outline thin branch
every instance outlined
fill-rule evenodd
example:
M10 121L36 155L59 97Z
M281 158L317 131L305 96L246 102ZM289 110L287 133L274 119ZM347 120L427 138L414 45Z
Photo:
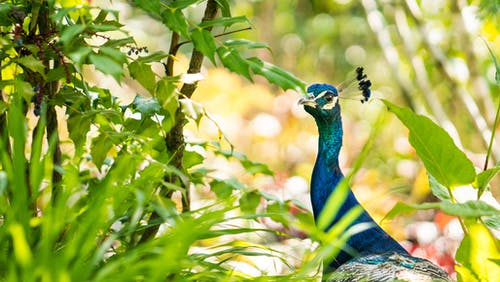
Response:
M215 35L212 37L216 38L232 34L253 29L250 27L245 27L247 28L243 28L226 32ZM176 47L176 52L182 45L193 42L191 41L193 40L187 40L185 41L179 42Z

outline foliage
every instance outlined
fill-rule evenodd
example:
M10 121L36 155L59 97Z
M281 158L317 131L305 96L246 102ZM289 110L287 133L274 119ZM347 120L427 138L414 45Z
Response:
M0 4L2 91L0 125L1 131L0 212L0 279L9 281L66 280L76 281L139 280L155 281L218 280L245 280L248 276L232 269L229 263L233 257L248 256L282 257L266 246L242 241L240 234L261 232L278 235L276 231L254 226L260 218L271 218L289 225L296 221L290 214L291 205L252 188L235 179L219 179L203 166L204 157L194 151L184 151L186 144L181 132L186 118L198 122L207 115L202 106L189 99L197 85L184 76L171 75L179 41L173 41L171 53L159 51L150 52L147 47L137 45L120 23L118 12L85 5L77 1L10 1ZM220 41L210 32L213 27L229 28L236 24L248 24L246 17L232 17L226 1L137 1L138 6L163 22L172 31L172 38L182 39L203 55L196 57L200 66L203 56L251 80L256 73L284 89L303 90L304 83L287 72L254 56L247 58L243 55L245 49L262 48L267 46L247 40ZM112 91L87 83L86 70L89 66L119 82L132 78L148 91L152 97L148 98L137 95L131 103L121 105ZM264 164L251 161L243 154L225 148L217 141L208 141L201 144L187 144L203 148L205 152L238 161L249 174L273 174ZM189 191L195 186L211 187L215 197L209 205L189 211ZM183 8L202 2L207 2L206 16L200 24L184 15ZM205 239L219 242L205 251L190 252ZM152 65L166 58L166 76L153 72ZM67 120L61 123L56 117L61 108ZM170 199L175 192L181 195L180 203ZM256 212L262 200L269 208ZM71 143L71 151L63 150L63 143ZM199 66L188 70L193 75L200 71ZM219 240L225 236L236 236L234 240ZM235 221L241 222L229 228L223 226ZM214 18L219 8L224 17ZM61 139L67 129L69 140ZM303 222L312 224L309 216ZM207 18L211 8L213 18Z
M500 243L486 226L485 222L489 217L498 222L499 210L480 200L482 193L489 188L488 183L499 170L500 164L495 167L476 174L472 163L456 145L446 131L424 116L418 115L405 108L401 108L383 99L384 104L402 121L409 130L409 140L426 167L433 193L442 202L434 203L425 203L417 205L409 205L399 202L385 217L392 218L398 214L420 210L437 208L447 214L459 217L462 222L462 226L466 235L462 241L456 255L458 277L459 281L493 281L498 275L498 260L500 256ZM464 203L457 202L452 192L457 186L469 185L476 189L476 200L471 200ZM494 225L493 229L499 227Z
M316 229L308 212L296 201L283 201L237 179L221 177L205 163L206 155L222 157L239 164L250 177L274 173L266 165L234 150L216 123L219 139L193 142L184 139L183 130L188 123L198 125L204 121L215 123L204 107L206 93L195 91L204 56L215 66L222 67L254 83L260 76L277 87L303 92L305 83L290 73L260 58L260 51L279 50L282 43L287 47L274 56L277 63L307 78L330 78L359 63L354 57L339 54L355 43L353 33L371 47L379 41L368 33L383 34L364 20L364 13L374 12L368 7L351 4L339 9L330 2L312 1L299 13L289 13L290 8L305 1L257 1L252 8L276 12L276 23L264 23L242 16L233 16L231 9L243 4L223 0L129 1L135 11L140 10L161 23L168 31L170 42L168 51L139 46L124 26L117 11L90 6L94 1L41 0L33 1L12 1L0 3L0 238L0 279L10 281L92 280L161 281L315 280L321 260L336 253L349 235L343 229L360 209L355 209L342 223L326 234ZM479 201L455 203L450 192L456 185L471 184L482 193L500 169L498 165L480 173L472 173L470 162L438 126L408 110L391 105L392 109L409 128L412 136L428 129L439 138L412 143L429 170L432 189L441 202L416 205L398 204L388 216L419 209L437 208L466 219L463 223L468 232L456 258L462 265L458 270L463 280L487 277L481 262L488 259L488 268L498 265L498 243L484 227L483 222L498 227L497 210ZM324 246L306 252L295 266L288 262L290 254L262 244L248 241L244 235L290 237L286 234L259 224L263 219L271 219L287 228L302 230ZM89 83L89 69L120 83L130 79L145 89L146 96L136 95L130 103L120 103L117 91ZM287 266L286 274L275 277L256 267L250 258L273 258ZM205 206L189 210L190 190L206 188L211 199ZM280 31L265 44L242 38L242 31L249 29L250 23L258 25L250 37L266 32ZM366 157L367 145L340 192L329 203L330 210L335 211L350 180ZM260 272L260 277L252 277L233 266L238 263L252 266ZM190 57L189 68L177 62L188 53ZM439 77L447 69L432 70L427 70L431 76ZM400 76L396 88L409 89ZM461 161L454 164L443 158L452 155ZM338 23L348 18L350 28L343 28ZM159 62L164 63L164 73L154 69ZM334 21L323 12L338 12ZM380 65L380 61L362 61L366 65ZM310 52L308 44L323 52ZM384 9L397 15L401 9ZM387 66L376 72L385 75ZM264 5L277 5L276 11ZM192 100L193 93L202 103ZM489 250L479 255L478 249ZM277 38L286 38L278 44Z

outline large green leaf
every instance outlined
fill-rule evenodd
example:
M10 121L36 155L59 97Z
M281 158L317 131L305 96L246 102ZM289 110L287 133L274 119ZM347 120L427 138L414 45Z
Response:
M409 130L409 139L410 143L415 149L418 155L422 160L428 172L434 176L438 182L449 188L472 183L475 178L475 170L473 164L459 148L455 144L452 139L445 130L441 128L428 118L424 116L413 113L410 109L399 107L385 100L382 100L389 110L394 113Z

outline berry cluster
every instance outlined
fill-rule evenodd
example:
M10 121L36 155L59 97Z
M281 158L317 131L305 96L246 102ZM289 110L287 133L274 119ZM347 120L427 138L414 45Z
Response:
M138 55L140 53L145 52L143 53L148 53L149 51L147 47L130 47L129 51L127 53L129 56L133 54Z

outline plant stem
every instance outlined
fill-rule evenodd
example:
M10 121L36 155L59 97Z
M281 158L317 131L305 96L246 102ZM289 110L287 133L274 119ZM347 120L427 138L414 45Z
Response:
M176 111L175 118L176 123L165 138L165 142L167 149L172 155L169 165L171 165L180 171L183 171L183 159L185 144L183 133L183 128L185 124L185 117L180 107ZM204 56L200 51L193 49L189 66L187 73L199 73L202 65ZM167 74L173 74L173 59L178 49L178 39L173 34L171 44L176 43L171 46L165 70ZM202 22L212 20L216 17L218 5L216 0L208 0L204 15ZM152 225L144 231L139 243L146 242L155 236L159 228L159 225ZM182 208L183 212L189 211L190 203L189 184L185 184L185 192L182 196ZM182 96L190 98L198 85L195 83L193 84L183 84L180 91ZM165 180L171 183L178 181L178 177L174 175L165 178ZM152 222L160 217L158 213L152 212L149 222ZM170 190L162 190L160 194L170 197L172 193ZM207 27L206 30L211 31L212 27ZM181 182L180 186L184 186Z
M489 143L486 157L484 165L483 170L487 170L488 166L489 159L491 155L493 143L494 143L494 138L499 121L500 117L500 99L498 99L498 105L493 126L491 135Z

